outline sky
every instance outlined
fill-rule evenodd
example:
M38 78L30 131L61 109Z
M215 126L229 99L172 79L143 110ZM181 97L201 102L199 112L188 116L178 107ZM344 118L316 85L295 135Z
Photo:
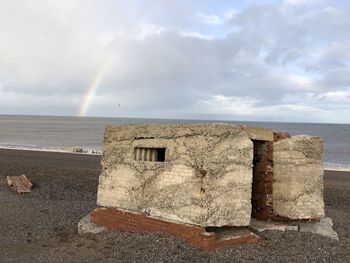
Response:
M114 0L67 0L53 1L31 0L0 0L0 114L127 117L228 120L345 123L350 123L350 1L304 0L261 1L139 0L118 1Z

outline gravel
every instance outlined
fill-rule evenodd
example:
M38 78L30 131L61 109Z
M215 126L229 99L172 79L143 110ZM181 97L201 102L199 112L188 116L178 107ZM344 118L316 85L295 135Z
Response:
M284 232L268 231L258 234L263 237L263 242L259 244L234 246L210 251L205 251L190 246L185 242L175 237L159 233L133 233L114 231L109 230L100 234L79 236L77 232L78 221L96 207L96 194L100 169L100 157L74 154L53 153L7 150L0 150L0 262L159 262L350 262L350 173L342 172L325 172L325 191L326 213L334 221L334 230L338 233L339 241L308 233L289 231ZM35 186L30 194L20 195L11 190L7 185L5 179L7 175L20 175L25 173Z

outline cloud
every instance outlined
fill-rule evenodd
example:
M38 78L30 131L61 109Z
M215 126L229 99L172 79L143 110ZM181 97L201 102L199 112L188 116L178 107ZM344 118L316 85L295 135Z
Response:
M323 94L319 94L317 97L318 99L323 100L340 103L350 103L350 90L345 91L343 90L339 91L335 91L327 92Z
M303 5L313 5L321 2L324 0L286 0L282 3L285 5L290 5L294 6Z
M30 114L29 110L39 115L60 115L63 110L70 112L75 112L75 105L80 101L80 97L69 94L62 94L56 95L43 94L39 96L34 96L25 92L21 93L10 91L6 91L0 90L0 96L1 114ZM45 109L50 109L49 111L45 111Z
M188 37L197 38L205 40L214 40L215 38L215 36L211 35L207 35L194 31L184 31L182 30L178 32L179 34L180 35L184 37Z
M202 13L203 12L198 12L197 15L200 20L207 25L220 25L224 23L224 20L220 17L216 15L213 14L209 15Z
M187 118L224 118L229 119L337 122L348 122L350 77L350 5L340 5L330 1L283 1L276 3L253 3L243 6L225 6L220 2L211 7L197 2L178 1L174 2L155 1L148 5L132 0L127 5L122 2L105 1L103 5L91 0L87 1L78 0L54 2L3 0L0 12L0 30L2 34L0 45L0 113L75 115L89 86L101 67L106 69L88 111L88 115Z
M256 111L255 105L260 101L258 100L247 97L233 97L235 96L228 97L221 95L212 95L208 100L204 100L203 105L209 112L207 113L213 113L218 114L222 113L227 114L241 115L243 116L252 114L253 111Z
M309 118L311 117L318 121L320 113L324 116L329 116L332 112L313 106L308 106L297 104L279 104L263 105L260 100L248 97L228 97L221 95L213 95L198 106L198 111L205 109L207 110L208 114L215 115L233 115L237 117L243 117L248 118L248 120L261 118L265 119L276 120L282 117L288 117L291 121L295 118L303 119L303 116L298 116L301 114L306 114Z

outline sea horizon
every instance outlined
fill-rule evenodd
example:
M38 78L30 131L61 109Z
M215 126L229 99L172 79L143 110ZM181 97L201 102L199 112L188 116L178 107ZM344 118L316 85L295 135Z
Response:
M102 144L104 129L107 124L136 124L167 123L199 123L206 122L213 123L217 122L257 126L261 127L270 128L276 131L288 131L292 135L303 134L320 136L324 142L324 160L325 166L334 169L343 169L350 170L350 143L345 142L350 134L350 124L328 123L281 122L271 121L258 121L195 119L134 118L122 117L108 117L88 116L84 117L76 116L56 116L34 115L23 115L5 114L0 116L0 148L7 149L61 152L80 152L86 154L100 154L102 149Z
M19 117L31 117L64 118L78 118L82 119L91 118L102 119L100 118L107 119L131 119L150 120L154 120L177 121L192 121L199 122L197 121L210 122L228 122L241 123L239 122L245 123L249 122L258 123L279 123L294 124L292 123L299 124L333 124L346 125L350 125L350 123L332 122L313 122L291 121L269 120L246 120L218 118L217 119L203 118L174 118L168 117L170 118L160 117L149 117L127 116L98 116L88 115L84 116L74 115L48 115L42 114L44 115L36 114L0 114L0 117L12 117L10 116Z

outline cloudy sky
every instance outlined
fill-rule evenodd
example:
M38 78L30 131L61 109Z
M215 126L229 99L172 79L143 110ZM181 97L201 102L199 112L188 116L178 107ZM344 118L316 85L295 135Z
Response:
M114 1L110 0L67 0L53 1L31 0L0 0L0 114L67 115L162 118L185 118L208 119L350 123L350 1L309 0L261 1L145 0Z

